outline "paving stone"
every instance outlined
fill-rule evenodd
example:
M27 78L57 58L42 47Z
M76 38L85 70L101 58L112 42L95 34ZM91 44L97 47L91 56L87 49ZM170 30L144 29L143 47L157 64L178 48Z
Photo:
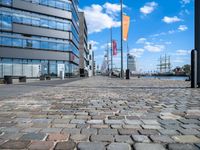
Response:
M174 143L174 142L169 136L159 135L151 135L150 137L153 142L158 143Z
M61 132L61 133L72 134L80 134L80 129L74 128L64 128Z
M97 142L99 143L95 142L82 142L78 144L78 150L106 150L105 145L103 143Z
M196 124L200 123L200 121L196 119L179 119L179 121L185 124Z
M0 144L0 149L24 149L28 148L28 146L30 143L30 141L26 141L16 140L10 140L6 142L1 145Z
M162 129L161 126L157 125L143 125L141 126L145 129Z
M107 150L131 150L131 146L129 144L123 143L112 143L108 145Z
M47 138L47 141L57 141L68 140L69 136L69 134L65 134L55 133L50 133Z
M79 141L84 142L90 141L89 140L89 136L88 135L80 134L74 134L70 136L70 139L76 142L81 142Z
M157 130L163 135L178 135L179 133L175 130L165 129L161 129L163 130Z
M99 129L99 132L97 133L105 135L107 134L110 135L108 134L114 135L118 134L118 133L117 129Z
M182 119L182 117L178 115L175 115L171 113L167 112L164 112L160 114L160 118L163 119L173 119L171 120L175 119L174 120L178 119Z
M88 135L93 134L97 134L97 129L93 128L84 128L81 130L81 134L85 134Z
M125 122L122 120L112 120L108 119L110 120L106 119L105 122L107 124L116 124L114 125L118 124L121 125Z
M125 124L132 125L142 125L143 123L139 120L130 120L126 119L125 122Z
M60 133L62 129L63 128L45 128L40 131L40 132L47 133Z
M129 129L118 129L119 134L123 135L127 135L138 134L138 131L137 130Z
M77 119L73 119L69 122L72 124L85 124L85 120Z
M195 124L181 124L181 128L182 127L186 129L199 129L200 127L200 125L199 127L200 123L199 125Z
M111 135L92 135L90 138L92 142L113 142L114 141L114 137Z
M162 146L164 145L158 144L151 144L147 143L149 144L145 143L136 143L134 146L135 150L167 150Z
M139 130L139 133L143 135L159 135L160 133L156 130Z
M19 140L44 140L44 139L46 136L46 134L40 133L29 133L25 134L21 137L20 136Z
M29 147L30 150L45 150L52 149L54 145L54 143L50 141L33 141Z
M199 150L198 147L195 146L190 144L169 144L168 147L169 150Z
M105 128L109 128L109 125L102 124L104 125L91 125L91 128L95 128L100 129Z
M87 123L92 124L103 124L103 120L96 120L92 119L94 120L88 120Z
M138 129L138 130L143 128L139 125L129 125L125 124L124 126L123 124L123 128L128 129Z
M149 143L151 142L149 138L147 137L149 136L141 135L132 135L133 140L136 142Z
M116 135L115 137L115 141L120 143L123 142L121 143L126 143L133 144L134 143L130 136L126 135Z
M181 134L186 135L200 135L200 131L199 131L195 129L180 129L178 130Z
M172 137L176 142L183 143L200 143L200 138L195 137L197 136L191 135L182 135L178 136L174 136Z
M158 121L156 120L142 120L143 123L147 125L159 125Z
M41 129L42 128L35 128L32 127L24 129L21 131L27 133L39 132Z
M72 141L69 141L65 142L58 142L55 147L54 150L72 150L76 148L76 144Z
M122 125L116 124L112 124L111 127L113 129L121 129L122 127Z

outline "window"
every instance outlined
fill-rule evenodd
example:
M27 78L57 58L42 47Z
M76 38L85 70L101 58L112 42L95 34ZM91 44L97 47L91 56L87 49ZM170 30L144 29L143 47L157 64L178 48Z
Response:
M56 43L52 42L49 42L49 49L53 50L57 50L57 46Z
M56 1L56 8L63 9L64 9L64 3L62 2Z
M39 1L40 0L32 0L32 3L37 3L38 5Z
M12 45L16 47L22 47L22 40L21 39L13 38L12 42L13 44Z
M40 4L45 5L49 4L48 3L48 0L40 0Z
M50 61L50 73L52 76L56 76L57 74L57 65L56 61Z
M48 20L45 19L41 19L41 23L40 21L42 27L48 27Z
M14 14L13 17L13 22L20 23L22 23L22 17L20 15L16 14Z
M26 17L23 18L23 23L26 24L31 24L31 19Z
M48 4L49 6L54 7L56 6L55 1L56 0L47 0L49 1Z
M32 25L35 26L39 26L40 24L40 20L38 19L32 19Z
M12 0L1 0L0 3L5 5L9 5L10 6L12 2L10 1Z
M12 46L12 39L7 37L2 37L2 45L7 46Z
M64 28L64 27L63 23L59 22L57 22L57 29L59 30L63 30Z
M64 23L64 29L65 31L69 31L70 29L70 25L68 23Z
M57 50L62 51L64 50L64 44L60 43L57 43Z
M56 22L54 21L49 21L49 28L56 29Z
M32 47L38 49L40 48L40 41L34 40L32 42Z
M12 26L11 21L11 16L5 15L3 15L2 18L2 28L7 30L11 30Z
M49 47L48 46L48 42L44 41L42 41L41 44L41 49L48 49Z
M69 44L64 44L64 51L69 51L70 47L69 49Z

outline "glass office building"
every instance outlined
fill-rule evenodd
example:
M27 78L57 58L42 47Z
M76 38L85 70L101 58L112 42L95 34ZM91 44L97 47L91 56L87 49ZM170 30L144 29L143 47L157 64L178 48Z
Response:
M0 0L0 79L7 75L16 76L38 77L42 75L48 74L52 76L59 76L60 71L64 71L66 76L75 76L79 74L79 29L78 4L78 0Z

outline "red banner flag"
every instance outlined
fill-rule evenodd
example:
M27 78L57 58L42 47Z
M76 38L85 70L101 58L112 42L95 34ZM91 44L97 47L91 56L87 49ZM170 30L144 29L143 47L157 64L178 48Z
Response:
M113 55L116 56L117 54L117 43L114 39L112 42Z

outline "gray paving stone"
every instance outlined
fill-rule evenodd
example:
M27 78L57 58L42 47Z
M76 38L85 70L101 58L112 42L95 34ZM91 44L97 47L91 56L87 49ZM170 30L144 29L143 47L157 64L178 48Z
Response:
M0 149L24 149L28 148L28 147L30 143L30 141L26 141L16 140L10 140L6 142L1 145L0 144Z
M199 131L195 129L180 129L178 130L181 134L186 135L200 135L200 131Z
M77 142L78 140L78 142L83 141L84 142L89 141L89 136L88 135L80 134L74 134L70 136L70 139L73 141Z
M191 135L179 135L171 137L177 142L182 143L200 143L200 138L195 137L197 136Z
M149 136L141 135L132 135L133 140L136 142L149 143L151 142L149 138L147 137Z
M92 135L90 138L92 142L113 142L114 141L114 137L111 135Z
M198 147L195 146L190 144L169 144L168 147L169 150L199 150Z
M106 148L104 144L99 142L82 142L78 144L78 150L106 150Z
M164 145L158 144L154 144L140 143L136 143L134 146L135 150L167 150L162 146Z
M61 132L61 133L74 134L80 134L80 129L74 128L64 128Z
M134 143L130 136L126 135L116 135L115 137L115 141L121 143L126 143L133 144Z
M55 147L54 150L72 150L76 148L76 144L72 141L69 141L65 142L58 142Z
M129 144L123 143L112 143L108 145L107 150L131 150L131 146Z
M179 133L175 130L165 129L161 129L163 130L157 130L163 135L178 135Z
M77 119L73 119L69 122L72 124L85 124L85 120Z
M19 140L43 140L46 136L46 134L40 133L26 133L28 134L24 134L22 137L21 136Z
M105 122L107 124L116 124L114 125L118 124L121 125L125 122L122 120L112 120L108 119L110 120L106 119Z
M150 137L153 142L158 143L174 143L174 139L173 141L169 136L161 135L151 135Z
M138 131L137 130L129 129L118 129L119 134L122 135L127 135L138 134Z
M87 123L90 124L103 124L103 120L96 120L92 119L94 120L88 120Z
M85 134L88 135L93 134L97 134L97 129L93 128L84 128L81 130L81 134Z
M126 119L125 122L125 124L132 125L142 125L143 123L139 120L130 120Z
M97 133L105 135L107 134L110 135L114 135L118 134L118 133L117 129L99 129L99 132Z

